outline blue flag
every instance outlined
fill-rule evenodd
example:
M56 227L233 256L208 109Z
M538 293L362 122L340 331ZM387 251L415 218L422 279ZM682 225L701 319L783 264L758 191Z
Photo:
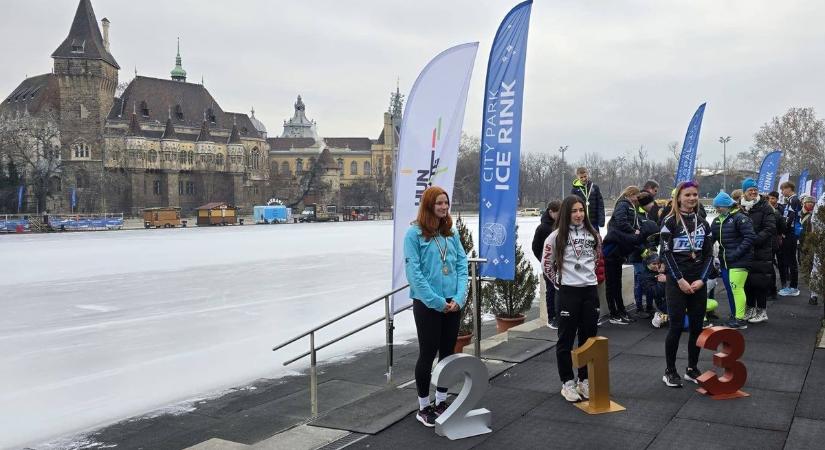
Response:
M517 5L505 16L497 31L490 53L484 94L480 165L479 256L487 259L487 264L481 265L481 275L504 280L513 280L515 275L516 215L519 181L521 126L527 41L532 0L528 0Z
M77 200L76 187L73 187L71 191L71 209L73 210L75 209L77 204Z
M766 193L772 191L776 179L782 153L779 149L766 155L762 162L757 185L759 192Z
M804 190L807 183L808 179L809 172L808 169L804 169L800 175L799 179L799 183L797 184L796 191L798 193L802 193L803 189Z
M22 208L23 196L24 191L25 187L26 186L22 185L18 187L18 200L17 213L19 214Z
M706 103L702 103L694 114L687 130L678 164L675 180L677 186L680 182L693 180L695 171L695 164L701 126Z
M823 190L825 187L825 179L821 178L815 183L813 190L812 196L818 201L820 196L823 194Z

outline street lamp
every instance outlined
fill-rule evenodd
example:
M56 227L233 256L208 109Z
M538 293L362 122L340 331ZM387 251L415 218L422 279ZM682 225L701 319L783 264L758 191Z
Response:
M719 142L723 144L723 191L727 192L726 185L726 174L727 170L726 165L726 145L731 139L730 135L725 137L720 137Z
M558 150L561 154L561 159L562 157L561 164L561 195L560 199L565 199L565 180L564 173L566 169L564 155L568 148L568 146L560 146Z

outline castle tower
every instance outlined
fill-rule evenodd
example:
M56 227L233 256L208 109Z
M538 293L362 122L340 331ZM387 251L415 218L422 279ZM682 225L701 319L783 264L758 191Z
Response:
M170 72L172 80L186 82L186 77L187 73L182 67L182 59L180 53L180 40L178 37L177 45L177 49L176 64L174 69Z
M51 55L54 61L54 73L58 79L60 102L60 121L61 141L64 149L77 142L83 142L91 147L91 160L98 160L102 158L102 136L105 122L114 102L114 95L118 82L119 65L109 51L108 33L110 22L105 18L103 24L107 34L106 42L101 34L90 0L80 0L68 36Z

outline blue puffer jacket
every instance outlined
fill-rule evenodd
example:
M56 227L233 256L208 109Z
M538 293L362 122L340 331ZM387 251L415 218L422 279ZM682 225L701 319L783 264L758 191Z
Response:
M711 231L714 241L720 243L719 256L721 267L725 269L740 268L749 269L753 258L753 243L756 238L750 218L738 209L734 208L727 214L716 217L711 226Z
M427 307L442 312L446 306L446 299L451 298L461 307L465 305L468 281L468 263L465 251L460 241L457 230L453 228L453 236L444 238L440 236L428 240L423 236L420 227L414 223L407 232L404 241L405 271L410 287L410 297L422 301ZM446 261L450 273L446 275L442 272L443 265L438 247L433 239L438 239L444 249L445 241L447 250Z

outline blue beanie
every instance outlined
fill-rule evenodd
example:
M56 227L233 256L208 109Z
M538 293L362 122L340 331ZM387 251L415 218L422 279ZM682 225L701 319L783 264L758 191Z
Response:
M757 183L751 178L746 178L742 183L742 191L746 191L750 188L757 188Z
M720 192L713 200L713 207L723 207L728 208L736 204L736 203L728 194L724 192Z

